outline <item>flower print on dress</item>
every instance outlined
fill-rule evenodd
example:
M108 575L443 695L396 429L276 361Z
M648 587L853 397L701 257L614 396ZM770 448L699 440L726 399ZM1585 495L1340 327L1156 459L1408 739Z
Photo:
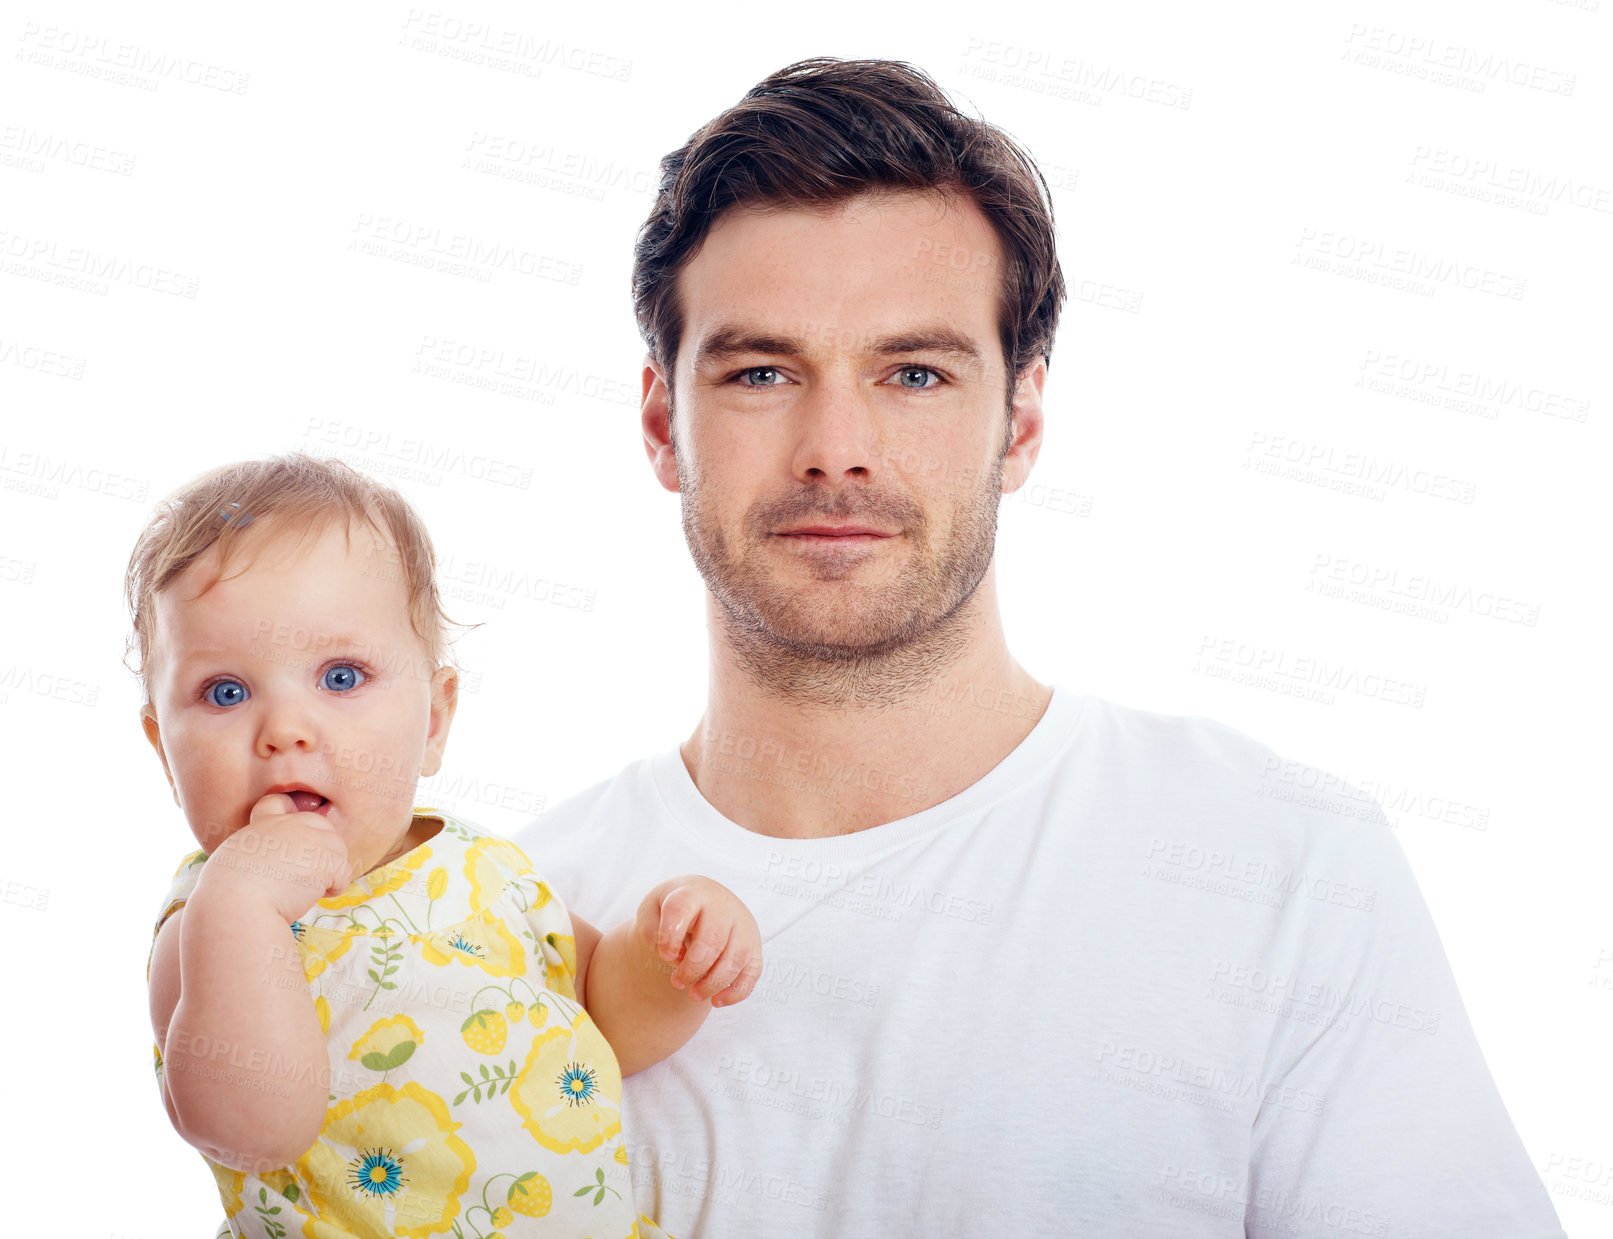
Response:
M445 968L455 963L477 967L494 976L522 976L526 971L525 949L500 918L489 911L484 911L448 929L410 936L412 941L417 944L425 961Z
M472 912L480 912L492 906L516 878L531 871L531 864L523 851L514 843L498 838L480 837L466 850L463 871L470 884L469 905Z
M315 925L301 924L301 931L294 936L300 954L305 978L311 982L324 973L326 969L350 949L356 935L368 933L362 926L342 931Z
M575 998L576 953L574 935L551 932L545 935L541 947L545 964L547 988L571 998Z
M399 890L416 878L417 872L433 854L430 845L422 844L396 860L357 879L340 895L321 899L317 906L328 911L339 911L365 903L376 898Z
M406 1174L402 1158L388 1149L369 1149L349 1164L348 1179L349 1185L359 1197L389 1197L398 1194L403 1188Z
M569 1024L559 1024L537 1035L509 1099L529 1132L542 1145L556 1152L589 1152L620 1133L621 1077L619 1067L604 1037L585 1013L579 1012Z
M371 1070L385 1073L403 1065L423 1041L426 1035L412 1018L402 1013L377 1021L355 1042L348 1056Z
M420 1239L450 1231L477 1163L471 1149L454 1134L459 1127L442 1098L412 1082L397 1088L383 1082L330 1109L317 1143L297 1162L298 1177L310 1183L310 1198L319 1216L358 1235L397 1235Z
M241 1211L244 1206L243 1195L246 1177L244 1173L209 1161L208 1165L216 1181L224 1208L227 1220L233 1220Z

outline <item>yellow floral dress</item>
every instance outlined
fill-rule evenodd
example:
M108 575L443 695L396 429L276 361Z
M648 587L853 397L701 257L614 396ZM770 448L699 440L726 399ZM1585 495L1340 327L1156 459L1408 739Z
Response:
M634 1208L620 1120L621 1076L611 1048L574 997L575 951L569 915L518 847L431 808L415 814L443 822L436 836L317 906L291 926L329 1053L327 1115L318 1139L293 1166L254 1176L210 1162L227 1215L218 1235L271 1239L368 1239L385 1236L515 1239L522 1236L663 1239L664 1232ZM187 900L207 857L196 851L181 864L156 927ZM155 1063L160 1088L164 1077L159 1048Z

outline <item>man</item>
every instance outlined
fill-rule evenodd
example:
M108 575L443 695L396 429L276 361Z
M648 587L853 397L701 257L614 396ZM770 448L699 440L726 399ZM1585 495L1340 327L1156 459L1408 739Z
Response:
M874 1235L1561 1236L1553 1211L1491 1082L1409 867L1376 806L1347 818L1259 794L1275 755L1220 724L1144 713L1041 684L1010 656L997 610L993 556L998 500L1025 483L1043 438L1042 390L1063 290L1044 187L1029 160L999 132L955 112L929 78L900 63L815 60L776 72L665 159L659 197L638 242L634 301L646 343L641 426L656 479L681 495L685 537L706 584L711 668L707 711L688 740L553 808L523 838L579 912L597 923L625 916L649 875L706 871L747 899L764 931L765 971L751 1000L712 1018L683 1050L626 1085L635 1178L662 1225L687 1238Z

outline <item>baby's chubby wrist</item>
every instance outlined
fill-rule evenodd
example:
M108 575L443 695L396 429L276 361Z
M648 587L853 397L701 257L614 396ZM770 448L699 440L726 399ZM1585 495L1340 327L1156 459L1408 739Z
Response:
M216 848L205 863L189 902L215 904L237 916L259 906L289 925L303 915L327 893L328 850L306 840L297 840L247 827L233 834Z
M229 916L233 921L268 913L289 926L300 914L286 914L276 896L277 886L273 873L263 862L220 848L207 861L187 902L187 911L192 919L199 912ZM312 907L319 895L311 895L306 904Z

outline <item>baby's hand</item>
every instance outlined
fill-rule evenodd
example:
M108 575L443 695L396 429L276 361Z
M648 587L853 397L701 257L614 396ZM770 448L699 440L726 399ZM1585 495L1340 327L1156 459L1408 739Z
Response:
M273 792L262 797L251 809L248 825L229 836L210 856L207 869L254 893L267 895L278 913L290 924L322 898L344 892L352 881L346 844L323 816L313 812L298 812L291 796Z
M676 964L669 979L676 988L687 988L694 999L710 999L714 1007L734 1004L749 996L762 971L760 936L754 917L734 893L709 878L691 875L667 880L652 890L639 907L635 929L663 961Z

